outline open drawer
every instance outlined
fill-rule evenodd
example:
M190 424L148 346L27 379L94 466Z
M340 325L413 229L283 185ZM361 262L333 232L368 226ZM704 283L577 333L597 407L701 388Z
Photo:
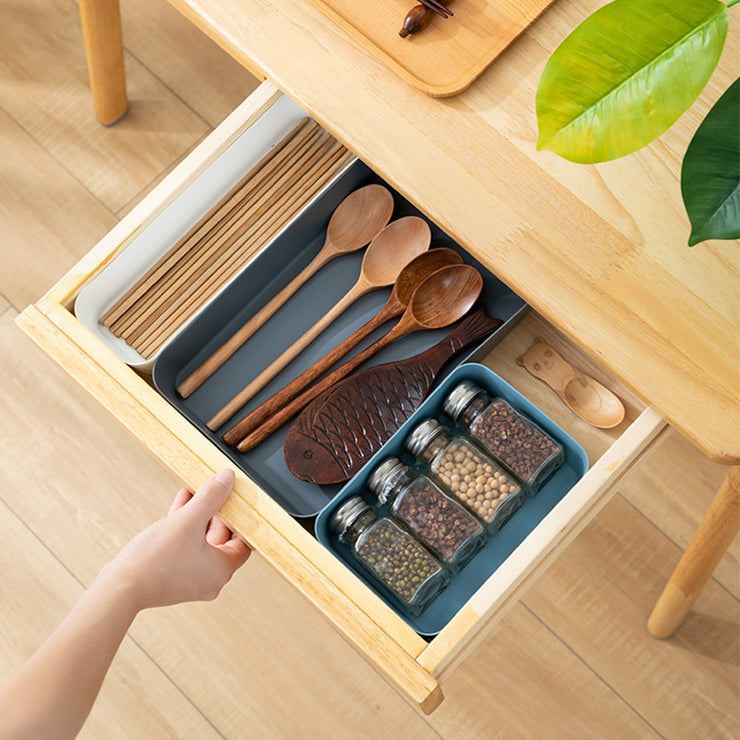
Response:
M495 371L577 440L588 453L590 469L555 506L432 639L421 637L321 543L307 527L283 508L244 472L238 472L234 493L222 509L222 516L334 625L400 692L428 714L442 702L441 682L467 654L543 570L599 510L640 457L660 439L666 428L665 422L604 373L544 319L530 311L481 362ZM106 343L74 316L74 304L80 290L150 225L283 95L267 81L43 297L23 312L17 322L59 365L82 385L177 477L194 489L221 467L234 467L228 456L186 419L156 391L149 376L123 361ZM576 418L546 385L530 376L515 360L540 335L573 363L615 390L628 407L625 421L614 430L596 430ZM474 244L463 244L469 254L495 274L495 264Z

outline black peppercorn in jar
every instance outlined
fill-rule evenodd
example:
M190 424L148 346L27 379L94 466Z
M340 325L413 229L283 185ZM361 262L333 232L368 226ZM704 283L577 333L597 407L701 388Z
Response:
M411 615L419 615L446 585L447 573L441 563L419 542L391 518L377 515L368 502L359 496L354 496L342 504L331 517L331 526L341 541L347 543L351 548L353 555L363 567L383 585Z
M451 572L456 572L472 557L485 542L486 531L474 517L456 501L447 495L429 478L423 475L416 476L409 467L396 457L391 457L375 468L368 481L368 487L377 498L380 504L388 504L391 513L411 530L413 534L447 565Z
M421 462L427 464L430 474L455 498L482 520L490 532L498 530L522 504L523 489L513 476L507 472L491 457L465 437L452 434L435 419L427 419L419 424L411 433L406 442L407 449Z
M474 439L518 477L532 494L536 493L562 463L564 459L563 448L537 425L522 414L502 398L491 396L478 386L468 381L464 381L456 386L449 394L444 403L444 411L453 421L466 427Z

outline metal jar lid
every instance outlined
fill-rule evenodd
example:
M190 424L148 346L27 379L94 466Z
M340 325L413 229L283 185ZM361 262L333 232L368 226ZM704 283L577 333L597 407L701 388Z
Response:
M417 457L421 453L434 438L444 431L444 427L435 418L430 418L421 422L410 434L406 441L406 446L410 453Z
M399 474L406 470L406 465L398 458L394 456L388 458L375 468L371 474L367 484L369 489L378 499L381 504L386 504L389 492L395 484Z
M474 399L485 392L471 381L462 381L450 392L444 402L443 410L453 421L457 420L459 416Z
M330 520L330 526L336 532L338 537L341 539L347 530L360 515L371 509L371 505L360 496L355 496L350 498L346 501L335 511Z

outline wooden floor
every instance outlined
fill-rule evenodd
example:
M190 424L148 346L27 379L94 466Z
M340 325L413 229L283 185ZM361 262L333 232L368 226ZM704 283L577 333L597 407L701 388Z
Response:
M411 708L256 554L216 601L141 614L126 638L82 736L86 738L448 738L740 738L740 586L737 541L725 557L682 630L667 642L652 640L644 627L650 608L723 477L723 469L704 460L675 434L626 485L445 686L446 702L429 718ZM255 86L256 82L161 0L123 0L124 28L131 111L118 125L104 129L93 119L75 2L70 0L13 1L0 3L0 383L0 595L0 681L19 666L57 623L101 567L134 533L165 512L177 483L26 339L13 323L19 311L42 294Z

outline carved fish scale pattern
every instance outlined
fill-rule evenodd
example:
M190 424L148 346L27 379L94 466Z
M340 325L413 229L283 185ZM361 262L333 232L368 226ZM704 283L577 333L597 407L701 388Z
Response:
M344 473L349 474L358 459L366 459L378 449L407 421L429 392L435 376L434 369L428 364L412 366L394 366L381 373L369 373L364 377L361 389L357 383L351 383L331 394L309 418L303 420L309 428L301 431L311 435L316 444L324 447L334 456Z
M319 484L332 484L346 481L409 419L429 393L437 375L446 362L464 347L489 335L501 325L501 320L487 317L482 307L466 318L448 335L434 346L414 357L395 363L388 363L367 369L345 379L310 404L297 419L287 434L285 445L285 457L288 467L298 478Z

